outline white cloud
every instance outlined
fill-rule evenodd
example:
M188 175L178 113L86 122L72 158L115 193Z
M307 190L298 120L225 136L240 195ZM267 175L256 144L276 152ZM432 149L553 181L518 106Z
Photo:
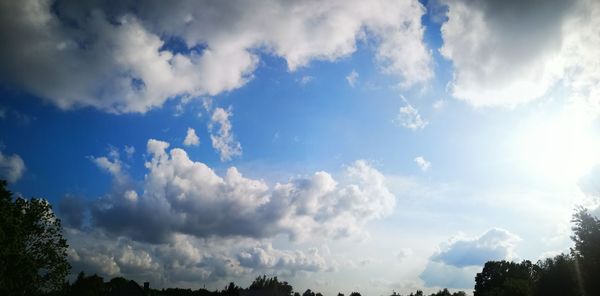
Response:
M219 152L221 161L226 161L230 160L234 157L242 155L242 148L240 143L236 140L232 131L232 125L229 119L232 114L230 109L226 110L222 108L217 107L212 114L209 125L210 136L213 148Z
M419 167L423 172L428 171L428 170L431 166L431 162L430 162L426 160L421 156L419 156L415 158L414 161Z
M186 152L178 148L167 151L168 143L155 140L148 140L148 149L151 159L145 164L149 171L145 176L143 194L138 194L129 189L109 194L97 201L92 209L92 214L95 225L112 233L127 236L137 240L156 242L168 241L176 232L201 237L217 236L222 237L237 236L257 238L270 237L280 234L287 235L292 239L303 240L311 235L336 238L363 234L363 223L389 215L395 204L395 196L385 187L384 176L364 161L358 161L347 167L338 182L327 172L316 172L313 176L293 179L287 183L278 183L270 187L264 181L245 178L235 167L230 167L222 178L203 163L190 160ZM107 162L107 167L111 169L114 162Z
M414 253L412 249L408 248L405 248L401 249L393 255L397 258L397 259L401 261L410 256Z
M252 79L259 60L256 50L284 58L291 72L316 60L334 61L354 53L358 40L368 40L376 45L376 57L383 71L398 76L403 85L408 86L426 81L432 77L431 56L423 41L421 18L426 9L416 0L393 1L383 0L367 3L360 1L300 2L273 1L221 3L216 2L171 1L167 3L159 1L123 1L117 5L94 2L74 2L42 0L3 1L0 11L1 44L7 44L0 51L0 76L14 84L64 109L89 106L115 113L142 112L161 106L170 98L188 95L192 96L215 95L239 88ZM170 38L181 39L191 51L175 52L164 44Z
M135 152L135 147L126 145L124 146L124 150L128 158L131 158Z
M188 127L185 139L184 138L183 144L186 146L198 146L200 143L199 137L196 134L195 130L192 128Z
M512 260L517 258L514 251L517 243L521 240L519 237L505 230L496 228L492 228L478 237L473 238L469 238L461 236L453 238L447 243L441 245L439 249L430 259L424 270L419 276L424 282L425 286L432 287L465 288L472 288L474 284L474 277L476 273L480 272L482 267L487 261L496 260Z
M314 77L307 75L303 76L297 81L302 85L305 85L312 81L314 78Z
M437 253L432 256L431 261L440 262L456 267L475 266L481 266L486 262L492 260L509 260L517 257L514 251L516 245L521 239L517 236L503 229L494 228L487 231L477 238L454 238L448 244L443 246Z
M358 72L357 72L354 70L353 70L345 77L348 83L351 87L355 87L356 82L359 76Z
M510 106L531 101L544 95L560 80L569 89L571 98L587 101L598 109L600 102L596 95L600 90L600 65L597 61L597 57L600 53L600 6L598 2L585 0L569 1L554 0L550 1L493 1L447 0L448 10L448 21L442 25L442 35L444 43L440 51L442 55L451 60L454 66L454 81L452 87L453 95L476 106L502 105Z
M440 100L436 100L432 105L432 107L436 110L440 110L444 109L447 103L446 102L444 99L438 99Z
M4 155L0 150L0 179L4 179L8 182L13 183L19 180L25 172L26 168L25 164L22 158L18 154Z
M395 121L398 125L399 124L404 127L414 131L422 129L427 126L428 122L422 118L418 110L413 107L410 103L403 98L404 102L405 102L405 106L401 107L398 115Z
M95 164L100 168L104 170L114 177L115 181L120 185L126 184L127 180L127 175L124 169L124 165L120 159L118 151L112 146L109 151L109 155L105 156L95 157L91 156L87 157Z

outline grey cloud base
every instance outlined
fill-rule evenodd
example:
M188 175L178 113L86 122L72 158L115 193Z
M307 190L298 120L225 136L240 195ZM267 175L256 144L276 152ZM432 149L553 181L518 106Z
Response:
M264 181L245 178L235 167L229 168L223 177L218 176L214 171L203 163L190 160L184 150L175 148L168 151L168 143L155 140L148 140L148 152L152 159L145 163L148 172L145 178L143 192L139 194L125 186L119 191L101 198L92 208L92 215L95 226L114 234L127 236L136 240L152 242L166 242L175 233L189 234L197 237L224 236L237 236L259 238L272 237L279 234L288 235L293 241L315 235L336 238L359 234L364 222L390 214L395 204L395 197L386 187L383 175L364 161L358 161L346 168L340 184L327 172L318 172L311 176L269 186ZM119 179L123 172L110 171Z
M84 232L71 228L66 228L66 235L71 244L67 254L75 272L96 273L104 277L124 276L141 282L150 281L153 287L170 287L174 285L199 288L205 282L214 287L223 287L227 280L240 279L264 273L292 276L298 273L327 271L334 263L330 257L322 254L318 249L298 250L284 250L276 249L269 243L260 242L252 239L224 239L220 238L200 239L185 235L176 235L169 243L159 244L152 244L137 242L126 237L112 238L100 231Z
M461 237L452 239L447 243L442 245L438 251L430 259L425 269L419 276L424 282L425 286L432 287L443 287L469 289L474 286L474 275L480 271L485 262L492 260L510 260L516 258L514 250L521 238L503 229L493 228L475 238L467 238Z
M315 244L314 237L320 237L325 242L332 239L364 235L363 226L369 221L387 216L393 211L396 197L387 189L384 175L364 161L358 161L346 167L337 182L329 173L321 171L307 177L293 179L288 182L269 185L264 181L246 178L234 167L228 169L223 177L218 175L204 163L192 161L184 150L179 148L169 149L169 143L152 139L147 142L148 161L144 164L148 171L143 181L133 181L127 174L117 152L112 149L108 157L90 157L92 162L114 177L114 190L88 205L72 197L65 197L60 204L60 213L67 226L67 238L72 242L69 257L75 269L99 273L106 276L126 275L131 278L149 280L166 285L182 284L187 286L199 280L210 282L246 276L255 272L266 272L291 276L298 272L315 272L335 269L336 264L328 252L313 248L294 250L297 242ZM278 249L272 246L274 239L286 237L292 249ZM90 209L91 221L86 220L86 208ZM141 190L135 190L135 184L143 184Z

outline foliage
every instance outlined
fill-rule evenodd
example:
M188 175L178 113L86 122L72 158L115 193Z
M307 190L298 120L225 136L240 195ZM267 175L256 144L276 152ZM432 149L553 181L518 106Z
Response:
M574 225L572 229L574 234L571 238L575 242L575 247L571 250L575 260L575 270L580 278L586 295L600 295L600 220L594 217L583 208L579 208L575 214L572 221Z
M510 262L504 261L491 261L486 263L481 273L476 274L474 296L526 296L533 295L534 283L539 270L537 266L528 261L524 261L521 263Z
M576 245L571 250L571 254L563 254L540 261L536 264L526 261L518 263L503 261L491 261L486 263L482 272L477 274L474 296L516 296L520 295L527 296L564 296L587 295L600 295L600 240L600 220L589 213L584 208L579 208L573 216L573 234L572 239Z
M293 290L292 286L285 282L280 282L277 277L269 278L263 275L262 277L257 277L253 282L248 289L252 293L249 293L255 295L276 296L292 296Z
M571 296L582 295L582 292L578 283L576 265L573 256L562 254L552 258L548 258L537 263L542 271L536 285L536 295L553 296Z
M0 295L36 295L61 289L65 278L71 268L66 259L67 242L63 237L60 220L53 214L51 205L45 200L33 198L29 200L19 198L13 199L12 193L6 189L7 182L0 180Z

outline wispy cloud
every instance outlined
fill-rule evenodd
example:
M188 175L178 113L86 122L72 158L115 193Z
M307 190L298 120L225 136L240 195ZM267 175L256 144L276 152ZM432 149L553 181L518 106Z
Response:
M230 109L226 110L222 108L217 107L212 114L208 127L211 134L210 136L213 148L219 153L221 161L229 161L234 157L242 155L242 148L240 143L236 140L232 131L232 126L230 118L232 114Z
M355 85L359 76L358 72L357 72L354 70L353 70L345 77L348 83L351 87L355 87Z
M398 124L404 127L414 131L422 129L429 124L428 122L422 118L418 110L411 105L403 96L402 99L404 101L405 105L400 108L399 113L394 121Z

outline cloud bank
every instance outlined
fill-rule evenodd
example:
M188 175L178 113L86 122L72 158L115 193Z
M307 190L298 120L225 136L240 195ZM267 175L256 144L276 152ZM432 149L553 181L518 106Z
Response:
M382 71L397 76L405 87L426 81L433 76L431 55L423 42L423 27L420 20L426 9L416 0L390 1L313 1L293 2L268 0L248 2L242 1L225 2L217 1L121 1L117 4L99 1L39 0L5 1L0 4L0 42L5 45L0 50L0 77L64 109L89 106L113 113L144 112L163 105L167 99L186 96L216 95L239 88L251 80L259 62L259 51L283 58L291 72L316 60L334 61L353 53L359 40L375 43L375 54Z
M217 175L214 170L203 163L192 161L184 150L177 148L169 150L169 143L150 139L146 147L151 159L144 164L148 170L140 193L132 189L125 189L104 197L96 203L92 210L94 221L97 226L111 233L128 236L137 240L152 242L165 242L172 238L173 234L180 233L201 237L220 236L239 236L257 238L272 237L279 234L287 235L292 239L302 239L310 235L317 235L336 238L357 234L365 222L388 215L394 207L396 197L386 188L384 176L365 161L357 161L346 168L340 181L335 181L331 174L322 171L308 177L293 179L286 183L280 183L270 186L265 181L246 178L234 167L229 168L223 176ZM114 167L115 161L106 161L106 170ZM121 170L116 170L115 178L121 177Z
M118 151L109 148L108 156L90 157L93 163L113 176L115 184L110 192L96 200L84 203L78 198L67 196L60 201L60 213L66 227L66 235L70 242L69 259L75 270L97 272L105 276L123 275L136 279L149 280L160 285L192 285L198 281L213 282L260 273L278 274L292 276L299 272L314 272L332 270L337 266L327 249L323 250L310 246L315 236L328 240L363 236L365 223L390 215L395 205L395 197L385 185L385 177L367 162L359 160L346 167L335 179L330 173L320 171L305 177L298 177L282 183L269 184L262 180L246 178L233 166L220 175L204 163L191 160L183 149L171 147L167 142L152 139L147 142L147 173L142 181L134 181L127 173L128 165L120 159ZM291 246L282 250L273 246L274 239L286 237Z

